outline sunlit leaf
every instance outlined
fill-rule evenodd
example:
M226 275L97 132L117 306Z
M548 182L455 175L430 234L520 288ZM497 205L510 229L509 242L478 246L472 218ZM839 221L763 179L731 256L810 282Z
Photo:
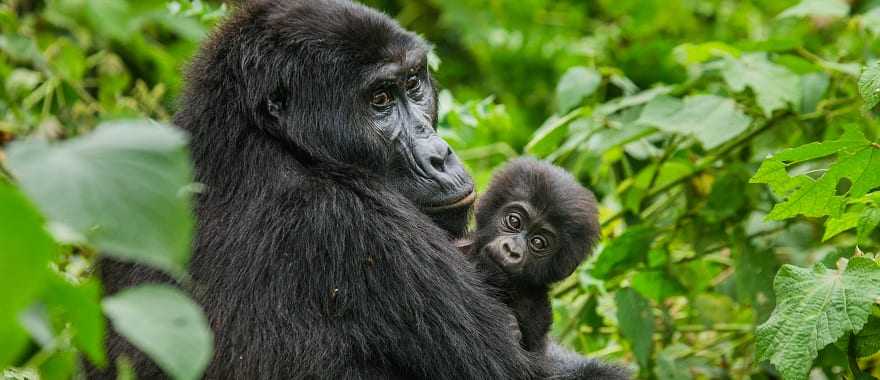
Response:
M867 242L870 237L870 235L880 224L880 208L872 207L866 207L861 213L859 217L857 229L857 235L859 243Z
M847 126L843 135L839 139L821 143L816 142L782 151L763 162L751 182L768 184L774 192L786 198L783 202L776 204L767 217L774 220L786 219L801 214L807 216L817 217L829 215L838 216L842 211L846 198L863 196L870 190L880 186L880 145L869 142L856 126ZM806 161L828 156L836 153L837 159L820 178L814 179L807 175L790 176L787 171L787 167ZM839 183L844 179L850 182L849 189L842 195L837 194Z
M856 212L847 212L835 217L828 218L825 223L825 231L821 241L825 241L847 230L856 228L859 222L860 213Z

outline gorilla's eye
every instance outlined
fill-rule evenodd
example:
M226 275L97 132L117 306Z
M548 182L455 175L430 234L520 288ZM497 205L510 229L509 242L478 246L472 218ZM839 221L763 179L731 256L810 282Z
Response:
M388 107L392 102L393 98L389 91L383 89L373 93L371 100L371 105L378 108Z
M420 86L421 82L418 76L416 75L411 75L407 80L405 84L406 88L406 90L411 92L418 89Z
M522 227L522 220L519 214L515 213L510 213L506 215L504 221L506 226L511 229L515 231L519 231Z
M529 244L533 251L540 252L545 250L550 246L546 239L541 235L533 235L529 240Z

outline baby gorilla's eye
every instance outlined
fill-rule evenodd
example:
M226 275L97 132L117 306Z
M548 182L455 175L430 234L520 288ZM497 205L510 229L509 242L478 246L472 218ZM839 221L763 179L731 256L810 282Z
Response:
M419 88L420 84L421 84L420 80L417 75L411 75L407 80L405 84L406 88L406 90L411 92Z
M386 107L392 103L393 99L391 94L386 90L380 90L372 94L371 105L375 107L380 108Z
M518 231L522 228L522 221L520 216L516 213L511 213L506 215L505 222L506 226L513 230Z
M531 247L534 251L538 252L546 250L549 246L548 242L543 236L539 235L535 235L530 238L529 243Z

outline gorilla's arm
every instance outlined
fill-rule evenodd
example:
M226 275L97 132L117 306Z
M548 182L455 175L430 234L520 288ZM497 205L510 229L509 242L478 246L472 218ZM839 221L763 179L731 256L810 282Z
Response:
M268 289L254 306L259 310L278 310L278 314L263 317L277 320L249 323L250 327L287 325L293 331L256 331L255 336L287 336L287 347L272 347L270 351L294 350L276 358L261 358L266 363L294 363L290 373L329 375L328 370L345 376L370 363L402 377L474 379L504 379L536 378L535 359L519 347L507 325L506 308L491 297L466 261L455 249L444 233L407 200L375 183L350 179L341 184L335 179L311 178L276 204L291 211L289 219L272 229L283 232L281 249L266 254L283 256L278 263L267 267L266 275L277 279L266 279ZM253 345L244 339L237 344Z
M545 355L548 367L547 371L551 374L548 379L560 380L564 379L603 380L626 380L630 379L629 373L623 368L601 362L597 360L586 358L563 347L558 343L548 338Z

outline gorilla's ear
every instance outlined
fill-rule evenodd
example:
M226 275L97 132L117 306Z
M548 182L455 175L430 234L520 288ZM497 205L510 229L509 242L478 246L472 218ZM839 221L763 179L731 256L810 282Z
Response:
M273 117L277 119L281 119L281 111L282 107L280 103L276 100L270 98L267 102L267 106L269 114Z
M282 119L282 114L285 107L285 97L281 91L276 91L267 99L266 104L267 110L270 115L277 120Z

